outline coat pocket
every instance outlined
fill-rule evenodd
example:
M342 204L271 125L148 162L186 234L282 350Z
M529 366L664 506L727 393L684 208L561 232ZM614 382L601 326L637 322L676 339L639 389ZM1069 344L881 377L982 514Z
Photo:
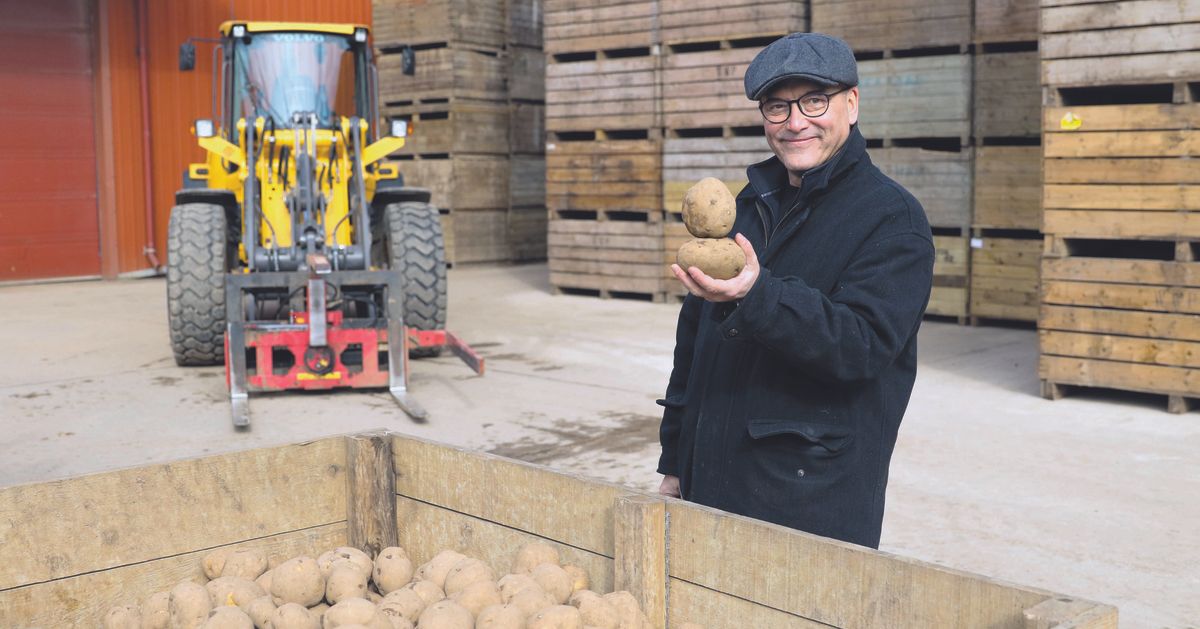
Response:
M751 419L748 425L749 436L756 441L773 437L787 435L797 437L801 440L820 447L832 454L840 453L853 441L853 431L848 427L821 423L766 419Z

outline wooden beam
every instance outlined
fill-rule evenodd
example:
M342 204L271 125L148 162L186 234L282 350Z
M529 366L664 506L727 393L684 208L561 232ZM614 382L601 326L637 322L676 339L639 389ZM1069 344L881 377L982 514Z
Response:
M374 557L383 549L398 544L398 534L395 495L395 475L392 462L392 436L385 431L358 434L346 437L346 458L349 472L347 476L347 516L349 545L360 549Z
M654 627L661 628L666 626L666 541L667 531L665 501L655 496L637 495L617 497L614 508L614 590L627 590L641 603L642 608Z
M1108 605L1056 596L1023 611L1024 629L1117 629L1118 612L1116 608Z

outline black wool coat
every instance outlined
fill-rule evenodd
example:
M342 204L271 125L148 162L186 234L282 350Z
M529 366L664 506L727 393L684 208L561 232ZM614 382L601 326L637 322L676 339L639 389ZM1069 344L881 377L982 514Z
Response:
M763 267L755 285L739 303L719 304L688 296L680 309L673 369L664 400L659 473L679 476L683 499L868 547L878 547L890 460L916 375L917 333L931 290L934 249L930 227L920 202L871 163L856 126L839 153L806 176L799 204L794 208L776 208L776 198L788 182L785 169L776 157L747 168L750 183L738 196L734 231L748 237ZM767 235L772 210L784 219Z

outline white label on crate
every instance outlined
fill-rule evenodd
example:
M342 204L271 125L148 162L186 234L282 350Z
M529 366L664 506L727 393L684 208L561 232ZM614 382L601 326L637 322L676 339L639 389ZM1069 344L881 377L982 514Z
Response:
M976 238L972 237L970 241L970 247L974 249L979 249L983 248L983 238Z

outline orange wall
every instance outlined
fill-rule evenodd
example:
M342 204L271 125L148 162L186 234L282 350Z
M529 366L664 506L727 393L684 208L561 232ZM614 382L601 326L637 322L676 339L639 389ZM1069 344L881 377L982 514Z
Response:
M190 72L178 71L178 46L189 37L218 37L217 26L225 20L321 21L371 24L371 0L189 0L185 2L149 0L149 36L150 118L155 220L155 245L161 265L166 263L166 229L175 192L181 185L182 175L188 163L202 161L205 157L188 130L195 119L211 117L212 44L197 43L196 68ZM151 266L142 251L145 244L142 154L142 125L137 48L136 0L109 0L108 5L113 112L112 117L119 267L120 273L144 269Z

